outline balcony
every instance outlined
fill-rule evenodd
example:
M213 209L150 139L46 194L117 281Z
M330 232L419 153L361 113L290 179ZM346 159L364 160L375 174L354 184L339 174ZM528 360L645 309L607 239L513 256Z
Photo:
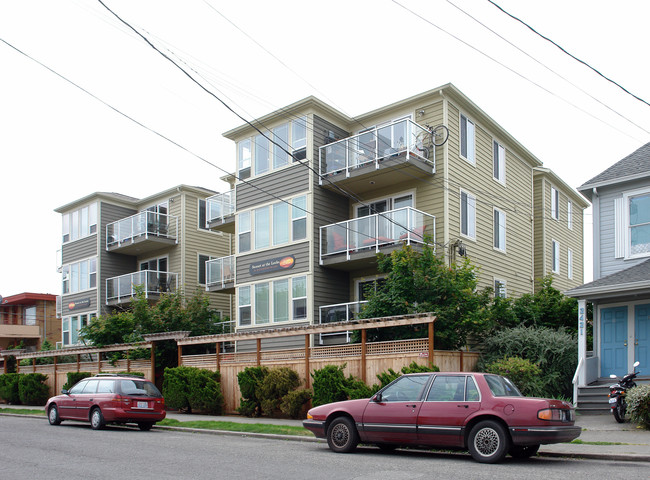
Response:
M37 339L41 337L40 332L40 327L37 325L26 325L22 319L16 324L9 320L4 319L0 323L0 338L19 339Z
M144 211L110 224L106 226L107 241L106 250L131 255L138 255L177 244L178 218L174 216L148 211Z
M131 303L136 296L140 286L144 294L145 298L155 301L160 299L161 295L167 293L173 293L177 291L179 275L177 273L149 270L145 270L107 279L106 284L106 305L115 305Z
M235 259L234 255L232 255L211 260L206 263L206 290L210 292L217 292L235 294Z
M406 118L324 146L319 148L319 182L323 187L333 189L342 187L355 193L361 193L395 184L396 173L405 180L411 178L421 178L435 174L435 150L432 143L431 132Z
M235 233L235 210L236 206L235 191L232 190L210 197L206 200L207 216L206 222L208 229L222 231L228 233Z
M405 207L399 209L358 218L320 227L320 265L347 271L369 268L373 268L376 264L376 254L380 252L387 253L395 249L400 248L403 243L414 245L422 244L430 238L432 242L435 241L435 217L411 207Z
M341 322L348 322L357 319L362 307L368 301L360 301L358 302L352 302L329 305L319 307L319 324L323 324ZM332 343L350 342L350 331L324 334L319 334L319 344Z

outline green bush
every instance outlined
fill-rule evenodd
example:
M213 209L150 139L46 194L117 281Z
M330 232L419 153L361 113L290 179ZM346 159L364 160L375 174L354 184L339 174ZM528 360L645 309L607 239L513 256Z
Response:
M258 396L259 387L265 378L269 373L269 368L262 366L257 367L247 367L237 375L241 396L240 405L237 409L240 414L251 417L254 416L260 416L262 412L261 400Z
M221 391L220 373L193 367L180 366L172 368L168 367L164 370L163 393L166 405L172 408L185 409L191 413L193 409L212 414L220 414L223 407L223 395Z
M18 383L20 402L25 405L45 405L49 397L49 387L44 382L48 379L47 375L36 373L32 373L28 374L20 374Z
M509 329L500 330L493 335L485 338L481 346L481 355L477 367L479 371L486 371L486 366L505 357L519 357L539 366L542 373L540 377L541 388L540 392L541 396L556 398L561 397L568 398L572 397L572 380L577 364L577 340L575 336L561 329L557 330L544 327L517 327Z
M361 398L367 398L372 395L373 391L362 381L351 376L345 377L343 371L346 365L339 366L328 365L311 373L312 378L313 392L312 405L316 406L343 400Z
M650 428L650 385L640 385L627 391L626 399L627 407L626 411L629 416L631 421L647 428Z
M0 397L6 402L13 405L20 404L19 387L19 374L15 373L9 373L0 375Z
M543 385L540 381L542 371L537 364L533 363L528 360L517 357L506 357L491 363L485 367L485 372L501 375L510 379L519 389L523 395L537 397L545 395L542 389Z
M301 383L298 374L292 368L285 367L271 369L259 385L257 395L260 400L263 414L272 416L280 410L280 405L284 396L291 391L296 389Z
M391 369L376 375L380 382L380 385L373 387L375 392L389 384L403 374L427 372L438 372L441 370L436 366L431 364L429 365L421 365L414 361L410 365L402 367L400 374Z
M62 389L68 390L77 383L81 380L88 377L93 376L93 374L89 372L67 372L67 382L63 385Z
M295 419L303 417L303 410L304 406L311 398L311 389L297 389L287 393L282 399L280 406L280 410L285 414Z

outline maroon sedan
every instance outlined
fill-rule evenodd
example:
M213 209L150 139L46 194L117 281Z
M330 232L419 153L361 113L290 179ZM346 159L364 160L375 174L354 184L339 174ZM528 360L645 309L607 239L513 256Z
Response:
M320 438L327 438L329 448L336 452L345 453L353 451L358 443L375 444L384 450L391 450L399 446L422 446L467 449L475 460L484 463L500 462L508 453L516 458L526 458L536 454L540 444L567 442L579 437L581 428L574 425L574 410L568 402L558 400L524 397L510 380L501 376L482 373L419 373L401 376L369 399L343 401L311 408L303 425Z

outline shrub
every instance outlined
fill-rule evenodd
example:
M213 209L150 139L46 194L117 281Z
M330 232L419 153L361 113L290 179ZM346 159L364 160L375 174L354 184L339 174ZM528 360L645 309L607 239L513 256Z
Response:
M68 390L77 383L81 380L88 377L93 376L93 374L89 372L67 372L67 382L63 385L62 389Z
M343 372L345 365L340 366L328 365L311 373L313 380L313 395L312 404L316 406L349 399L366 398L372 395L373 391L362 381L351 376L346 378Z
M40 373L32 373L28 374L20 374L18 383L20 400L23 405L45 405L49 397L49 387L44 382L47 380L48 376Z
M262 413L271 416L279 410L283 397L300 385L300 379L297 373L290 368L284 367L271 369L260 383L257 390L257 396L261 403Z
M263 380L269 374L269 368L262 366L257 367L247 367L237 375L239 385L242 398L240 401L239 413L246 416L260 416L262 413L261 401L258 396L258 389Z
M429 365L421 365L414 361L410 365L402 367L400 374L389 368L389 370L376 375L380 382L380 385L374 386L374 390L377 391L392 382L403 374L427 372L438 372L441 370L436 366L431 364Z
M20 404L19 387L19 374L15 373L8 373L6 374L0 375L0 396L3 400L9 404Z
M640 385L627 391L626 399L627 407L626 412L630 417L631 421L650 429L650 385Z
M484 339L481 348L482 353L477 366L480 371L485 371L486 366L505 357L519 357L539 366L542 373L540 377L541 388L540 392L542 396L557 398L561 397L570 398L572 394L572 386L571 381L577 365L577 341L574 335L570 334L563 330L558 330L542 327L518 327L510 329L504 329Z
M213 414L220 414L223 406L223 395L221 391L220 373L193 367L180 366L172 368L168 367L164 370L163 391L166 405L172 408L185 409L190 413L194 410L198 410Z
M510 379L519 389L523 395L536 397L543 396L542 385L540 381L541 371L538 365L520 357L505 357L501 359L491 363L485 367L485 372L501 375Z
M311 398L311 389L297 389L289 392L283 397L280 406L280 410L285 414L295 419L303 417L303 410L304 406Z

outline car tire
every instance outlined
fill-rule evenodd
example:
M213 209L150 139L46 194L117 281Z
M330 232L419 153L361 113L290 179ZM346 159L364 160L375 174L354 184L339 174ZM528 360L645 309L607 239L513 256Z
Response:
M471 430L468 439L468 448L473 459L481 463L498 463L504 458L510 449L510 438L508 433L504 427L500 423L490 420L478 422Z
M327 440L329 448L336 453L349 453L355 450L359 441L359 436L353 421L348 417L336 417L330 424L327 430Z
M57 406L55 405L51 405L48 411L48 420L51 426L52 425L58 425L61 423L61 419L59 415Z
M150 431L154 424L150 422L139 422L138 425L139 429L143 431Z
M509 453L513 458L520 459L525 459L529 458L533 456L539 451L540 445L532 445L528 446L512 446Z
M92 429L99 430L103 429L105 425L105 421L102 413L100 408L96 407L91 411L90 416L90 421Z

